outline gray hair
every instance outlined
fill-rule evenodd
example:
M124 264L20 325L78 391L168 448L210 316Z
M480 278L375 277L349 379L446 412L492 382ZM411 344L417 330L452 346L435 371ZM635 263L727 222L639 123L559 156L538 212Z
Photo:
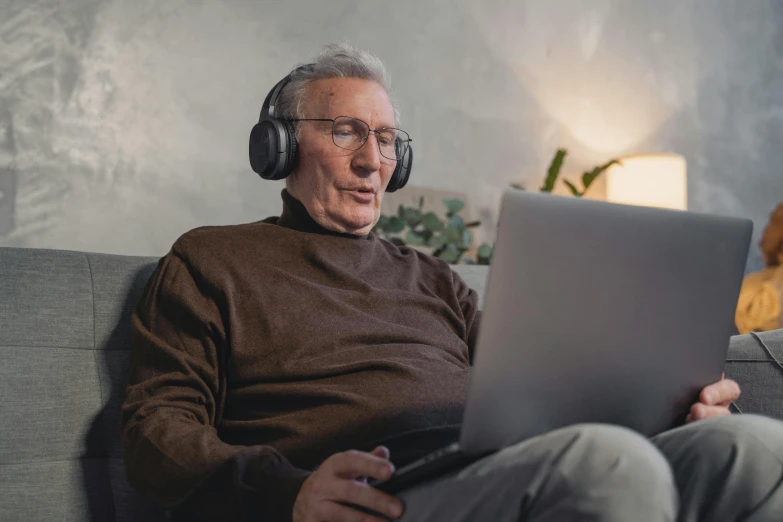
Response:
M368 52L357 49L346 43L326 45L313 64L314 67L296 70L292 73L289 83L282 90L278 98L275 111L278 118L285 119L294 119L305 118L304 109L304 103L309 84L317 80L331 78L357 78L376 82L391 96L390 92L391 82L390 76L381 60ZM395 125L399 127L399 115L395 106L394 111ZM298 138L300 128L298 124L294 124Z

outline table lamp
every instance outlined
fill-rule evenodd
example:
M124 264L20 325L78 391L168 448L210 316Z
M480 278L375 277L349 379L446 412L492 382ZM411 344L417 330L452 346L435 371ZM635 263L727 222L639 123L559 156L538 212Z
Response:
M675 154L639 154L619 158L620 164L611 165L606 174L606 201L625 204L683 210L687 210L687 170L685 157Z

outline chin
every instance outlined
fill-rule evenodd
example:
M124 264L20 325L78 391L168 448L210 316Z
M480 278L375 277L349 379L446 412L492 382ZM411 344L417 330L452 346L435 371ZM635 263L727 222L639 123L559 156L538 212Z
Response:
M372 223L366 223L368 224L363 224L350 227L350 233L358 234L362 235L367 234L371 231L374 224Z
M375 210L364 208L353 212L349 215L344 216L345 220L345 225L355 229L367 227L372 227L376 221L376 215Z
M366 220L353 220L342 223L344 227L348 233L361 234L365 234L369 233L372 229L375 223L374 221L367 222Z

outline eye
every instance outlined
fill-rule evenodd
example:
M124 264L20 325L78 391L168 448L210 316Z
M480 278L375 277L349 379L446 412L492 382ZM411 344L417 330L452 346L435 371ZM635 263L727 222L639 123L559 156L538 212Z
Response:
M396 137L394 133L390 132L381 132L378 137L379 143L384 146L390 146L394 145Z
M341 122L337 121L339 122L333 127L333 131L335 135L350 136L355 136L359 135L359 131L356 126L353 122Z

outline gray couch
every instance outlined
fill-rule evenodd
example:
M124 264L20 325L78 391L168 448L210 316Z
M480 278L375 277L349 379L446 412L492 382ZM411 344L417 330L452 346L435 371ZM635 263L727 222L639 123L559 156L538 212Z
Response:
M0 521L106 521L165 520L164 514L139 497L125 481L120 442L120 414L130 357L128 317L158 259L52 250L0 248L0 465ZM783 374L751 336L732 337L726 369L728 376L739 381L745 393L739 403L741 410L783 418ZM481 296L485 287L486 267L460 266L454 267ZM778 358L783 360L783 330L761 334Z

